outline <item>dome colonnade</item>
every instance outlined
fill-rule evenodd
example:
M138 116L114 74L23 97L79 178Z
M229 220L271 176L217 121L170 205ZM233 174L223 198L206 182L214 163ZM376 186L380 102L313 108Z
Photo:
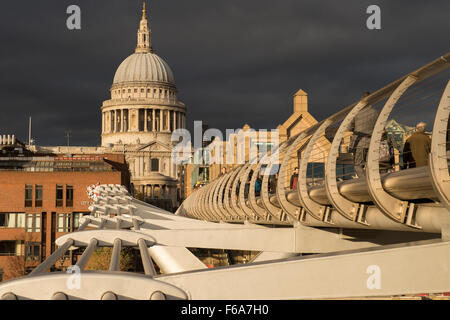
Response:
M134 53L125 59L120 65L116 71L111 89L111 99L103 102L102 107L102 145L117 144L146 144L154 140L154 134L147 134L151 132L171 134L175 129L186 128L185 117L186 108L183 102L178 100L178 94L172 70L164 60L153 52L151 45L151 31L148 27L145 6L144 7L137 38L137 46Z

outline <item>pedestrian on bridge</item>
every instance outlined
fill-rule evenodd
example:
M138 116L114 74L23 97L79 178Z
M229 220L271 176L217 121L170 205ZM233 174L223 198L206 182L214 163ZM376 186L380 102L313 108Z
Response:
M426 125L424 122L419 122L416 126L415 133L413 134L406 140L403 151L403 169L425 166L428 164L428 156L430 152L431 146L431 140L429 136L425 133Z
M295 190L297 189L298 179L298 175L299 171L297 166L294 170L294 172L291 177L290 182L290 188L291 190Z
M350 147L354 154L354 168L357 175L360 178L365 176L365 167L367 159L367 155L370 143L371 135L378 117L378 111L368 104L362 109L358 113L351 122L349 130L354 132L351 138ZM364 98L371 94L369 92L365 92L361 98Z

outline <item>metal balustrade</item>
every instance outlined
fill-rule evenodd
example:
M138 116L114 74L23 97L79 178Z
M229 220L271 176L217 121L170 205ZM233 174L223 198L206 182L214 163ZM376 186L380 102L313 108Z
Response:
M429 232L436 232L438 228L424 229L418 222L426 218L441 224L446 223L446 218L439 215L450 208L450 184L448 165L449 89L448 81L450 72L447 54L374 92L281 144L276 157L266 156L258 162L247 163L227 175L216 180L193 193L183 204L179 211L180 215L196 218L195 211L200 207L202 219L210 221L247 221L260 224L264 223L331 227L389 229L405 230L409 228ZM385 129L389 125L395 125L401 117L410 125L422 120L420 116L427 117L435 112L428 165L418 168L402 170L399 150L395 149L391 166L381 166L380 153L387 135ZM366 142L367 156L361 168L356 158L362 151L357 147L363 138ZM287 185L296 165L299 169L297 189L291 190ZM258 197L253 190L257 176L262 173L262 194ZM269 182L278 174L275 194L269 191ZM354 127L355 120L370 133L359 133ZM245 192L245 184L250 184L249 193ZM228 215L221 215L221 208L225 208ZM207 206L203 205L202 199L206 199ZM200 202L190 200L200 197ZM393 225L386 218L398 223ZM423 224L428 225L430 221L426 220ZM434 216L430 216L430 212L435 212Z
M77 299L119 300L124 299L264 299L343 298L389 296L409 294L450 292L450 258L450 197L449 150L450 85L448 78L450 53L410 73L352 104L324 120L291 137L270 153L235 168L191 194L174 215L133 198L122 185L96 185L88 187L88 195L93 201L91 215L83 217L78 231L61 236L56 240L57 250L27 276L0 284L0 298L5 300L36 299L70 300ZM434 117L428 166L403 169L399 167L400 160L398 153L392 167L386 168L379 164L386 126L405 112L416 98L427 105ZM186 248L209 248L260 252L254 261L247 264L217 268L208 268ZM359 135L352 126L367 110L368 105L376 111L376 117L367 120L367 160L362 170L353 170L355 151L351 152L352 137ZM79 273L47 272L65 252L82 247L83 253L77 262ZM120 253L125 247L140 250L144 274L120 271ZM104 247L113 248L108 271L85 270L94 249ZM374 291L367 286L368 266L380 267L383 285ZM297 188L290 188L290 178L296 166L299 170ZM261 193L257 194L254 187L258 176L262 177Z

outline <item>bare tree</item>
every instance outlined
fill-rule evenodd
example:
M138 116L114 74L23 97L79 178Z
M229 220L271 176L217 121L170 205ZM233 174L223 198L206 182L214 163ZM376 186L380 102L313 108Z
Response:
M33 234L29 232L24 232L22 236L16 236L15 240L21 242L21 251L18 255L12 256L7 259L6 268L4 272L4 280L8 280L23 276L25 275L28 268L35 266L35 263L26 260L26 252L25 252L27 244L31 242L38 242L33 239Z

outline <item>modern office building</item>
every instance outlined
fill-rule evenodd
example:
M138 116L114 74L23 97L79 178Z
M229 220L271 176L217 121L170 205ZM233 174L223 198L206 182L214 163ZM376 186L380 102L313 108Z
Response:
M126 171L124 171L124 156L115 154L90 155L34 153L26 148L25 144L16 139L1 139L0 146L0 272L4 281L27 273L52 253L55 249L55 239L65 233L78 229L80 216L90 213L89 207L91 202L86 193L87 187L94 184L128 184ZM64 257L59 264L72 265L76 257L72 254Z

